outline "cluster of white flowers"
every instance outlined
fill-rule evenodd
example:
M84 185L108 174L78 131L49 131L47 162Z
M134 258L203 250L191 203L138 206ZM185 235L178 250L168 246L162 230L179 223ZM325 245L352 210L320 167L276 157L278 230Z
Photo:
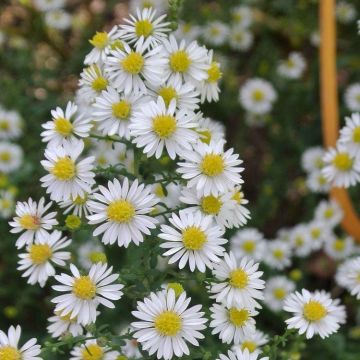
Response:
M352 3L345 1L339 1L336 6L336 16L339 22L343 24L350 24L356 20L357 13L356 8L353 3Z
M302 54L298 52L293 52L289 53L288 58L285 60L280 61L279 65L277 70L279 75L285 78L292 79L299 79L303 74L306 68L306 61Z
M43 13L45 24L50 28L51 28L63 31L69 29L72 23L72 18L71 14L64 10L67 0L32 0L34 7L39 11Z
M15 174L22 164L23 160L23 151L20 145L14 142L21 137L23 130L23 121L19 113L15 111L8 111L0 105L0 218L7 219L12 215L14 209L15 203L16 187L12 186L11 176Z

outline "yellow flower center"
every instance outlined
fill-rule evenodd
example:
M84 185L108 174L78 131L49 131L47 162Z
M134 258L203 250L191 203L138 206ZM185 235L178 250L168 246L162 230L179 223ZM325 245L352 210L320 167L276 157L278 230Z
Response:
M170 56L170 67L173 72L187 72L191 64L191 60L185 50L179 50L175 52L173 52Z
M201 165L200 163L200 168L203 174L212 177L219 175L223 172L225 167L223 158L221 155L210 153L212 154L206 154L202 160Z
M95 47L102 50L103 49L107 46L108 42L108 34L105 32L96 32L96 33L89 42Z
M9 128L9 122L6 120L0 120L0 129L3 130L8 130Z
M140 20L136 22L135 27L135 32L138 37L144 36L145 38L152 34L153 30L153 26L151 22L149 20L145 19L146 20Z
M111 50L117 50L115 49L124 50L124 46L122 41L118 39L116 39L116 40L112 42L110 48L111 46Z
M187 250L201 250L206 242L207 242L207 237L205 232L199 228L195 226L191 226L189 227L188 227L182 231L182 239L184 246Z
M79 217L75 215L71 214L72 215L68 215L65 220L65 224L69 229L73 230L78 229L81 225L81 221L80 217Z
M321 174L320 174L317 179L319 184L319 185L323 186L327 184L327 181L325 177Z
M333 248L335 251L342 252L345 248L345 241L342 239L336 239L333 244Z
M77 317L75 317L71 318L72 313L71 312L65 315L62 315L61 312L55 312L55 316L56 314L60 319L60 320L72 323L76 323L77 319Z
M333 164L338 170L343 171L348 171L352 168L353 164L353 158L352 160L348 153L342 152L343 153L338 153L334 158L332 162Z
M168 115L159 115L154 118L153 119L153 128L154 132L161 138L164 139L168 138L175 132L176 128L176 121L175 117Z
M208 82L209 82L213 83L218 81L222 76L222 73L221 73L219 64L216 62L212 62L209 69L207 70L208 74Z
M91 85L92 89L96 91L96 92L100 92L103 90L105 90L108 84L108 80L105 78L101 76L100 76L93 80L93 81Z
M245 309L241 309L239 310L233 307L230 309L229 310L229 319L232 324L238 327L243 326L249 318L249 311Z
M321 158L317 158L316 160L315 158L315 167L319 169L321 169L324 165L324 163L322 159Z
M41 223L40 219L37 217L29 214L25 214L20 218L19 222L22 228L26 229L27 230L36 230L40 227Z
M154 320L154 325L159 334L163 336L174 336L178 334L181 329L182 325L182 321L180 317L176 312L172 311L166 311L156 316Z
M73 203L76 205L84 205L88 199L87 195L83 196L85 197L77 196L74 200L73 198Z
M327 311L326 309L322 304L315 300L310 300L309 302L304 305L303 312L305 319L311 322L316 321L318 321L322 319L327 315Z
M82 360L103 360L105 354L102 348L96 344L88 344L82 351Z
M8 151L2 151L4 152L0 153L0 160L4 162L9 162L11 159L11 153Z
M242 191L237 190L237 192L236 190L231 199L237 202L237 204L241 204L242 201L244 197L244 195Z
M273 294L275 298L279 300L283 300L284 299L286 295L286 291L282 288L276 288L273 290Z
M315 239L319 238L321 234L321 230L319 228L315 228L311 230L311 235L313 239Z
M201 207L204 213L211 215L215 215L219 213L222 206L222 203L220 199L212 195L210 195L202 198L201 203Z
M255 342L251 341L244 341L241 346L242 350L248 349L249 353L253 353L257 348L257 344Z
M29 254L30 258L33 263L37 265L38 265L42 264L46 262L51 258L52 254L52 250L48 244L34 244L30 246Z
M326 218L330 218L334 216L334 210L333 208L329 208L325 210L324 213L324 217Z
M172 87L171 86L169 87L163 87L159 90L158 95L162 97L165 103L166 107L168 107L172 99L177 99L177 94L176 90Z
M0 348L0 359L3 360L21 360L22 357L20 352L15 348L11 346L3 346L1 347Z
M154 3L153 2L148 0L144 0L142 3L142 8L149 8L154 7Z
M353 131L352 136L352 140L356 143L360 143L360 127L356 127Z
M256 247L256 245L255 241L251 240L247 240L243 242L242 247L243 250L248 253L253 253Z
M184 291L184 290L183 286L179 283L169 283L167 287L167 289L173 289L175 293L176 298L177 297L181 295Z
M209 144L211 140L212 136L211 132L208 130L198 130L197 132L200 136L200 140L204 143Z
M75 279L72 289L73 294L77 297L83 300L89 300L94 298L96 294L96 286L90 278L89 276L79 276L81 277Z
M72 124L68 119L63 118L59 117L61 118L56 118L54 121L55 127L55 131L63 136L68 136L72 133L73 129L73 125Z
M131 221L135 215L135 209L132 203L126 200L117 200L110 203L107 209L107 215L109 219L115 222L122 223L127 223Z
M60 158L55 162L54 166L51 171L51 172L58 180L65 181L73 179L76 175L76 167L74 162L71 158L67 157L63 157L65 158Z
M154 190L155 195L160 198L164 198L165 196L165 194L163 188L161 184L157 184Z
M107 262L107 258L105 253L101 252L99 252L93 251L88 254L88 257L92 264L100 263L104 263L103 264Z
M295 239L295 246L298 247L302 247L300 246L304 245L304 238L301 236L297 236Z
M121 64L124 70L129 73L133 75L135 75L141 72L143 68L145 62L143 57L140 53L134 52L132 51L130 54L121 61Z
M241 289L245 288L248 284L249 281L247 273L243 269L239 268L231 272L229 277L229 281L230 285L236 288Z
M284 253L282 249L277 249L273 250L273 255L276 259L280 260L284 258Z
M263 92L264 91L257 89L259 90L255 90L252 94L252 97L255 102L259 102L263 100L264 100L265 96Z
M112 104L112 113L115 118L122 120L127 120L129 116L131 109L131 105L128 101L124 100L119 101L119 102Z

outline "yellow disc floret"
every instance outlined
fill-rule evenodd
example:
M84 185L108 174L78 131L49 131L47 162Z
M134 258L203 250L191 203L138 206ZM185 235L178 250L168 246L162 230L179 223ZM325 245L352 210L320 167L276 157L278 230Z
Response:
M249 353L253 353L257 348L257 344L255 342L251 341L244 341L241 345L242 350L248 349Z
M108 85L108 80L105 78L101 76L100 76L93 80L91 85L92 89L96 91L97 92L101 92L101 91L106 89Z
M55 131L63 136L68 136L72 133L73 129L73 126L69 120L61 117L54 120L55 130Z
M72 287L72 291L75 296L83 300L89 300L94 298L96 294L96 286L89 276L81 276L78 278L76 278Z
M283 300L284 299L286 295L286 291L282 288L276 288L273 290L273 294L275 298L279 300Z
M248 275L245 270L244 270L240 268L235 270L234 270L230 273L229 280L230 285L236 288L241 289L245 288L248 284L249 280Z
M246 309L238 309L233 307L229 309L229 319L232 324L238 327L243 326L249 318L249 311Z
M58 180L65 181L70 180L74 178L76 174L76 167L74 161L69 157L62 157L64 158L59 158L55 163L53 168L52 168L51 172Z
M169 289L173 289L175 293L176 298L177 297L181 295L184 291L184 290L183 286L179 283L169 283L167 286L168 291Z
M175 89L173 87L169 86L170 87L163 87L158 91L158 95L162 97L165 103L166 107L168 107L172 99L177 99L177 93Z
M41 223L40 219L36 216L28 214L24 214L19 220L21 227L27 230L36 230L40 227Z
M186 51L182 50L180 50L173 52L170 56L170 67L173 72L187 72L191 64L191 60L188 55Z
M175 132L176 128L176 118L170 115L159 115L154 118L153 119L153 130L160 138L165 139L170 137Z
M337 238L339 239L336 239L333 243L333 248L335 251L342 252L345 248L345 246L346 244L344 239Z
M122 223L127 223L131 221L135 215L135 209L132 203L126 200L117 200L110 203L107 209L107 215L109 219L115 222Z
M352 134L352 138L353 142L358 143L360 143L360 127L356 127L356 129L355 127Z
M311 322L316 321L318 321L322 319L327 315L327 311L325 307L319 302L315 300L310 300L309 302L304 305L303 312L305 319Z
M105 355L103 350L99 345L95 344L88 344L82 351L82 360L103 360L104 356Z
M256 245L255 241L251 240L245 240L242 244L242 248L245 252L249 253L253 253L256 247Z
M185 228L182 232L182 240L185 248L189 250L201 250L206 242L207 242L207 236L205 232L198 227L194 226L192 226Z
M145 38L152 34L153 30L153 26L151 22L149 20L145 19L146 20L140 20L136 22L135 27L135 32L138 37L144 36Z
M258 89L259 90L255 90L252 94L252 97L255 102L259 102L264 100L265 96L263 92L264 91L262 91Z
M164 311L155 317L154 322L154 326L158 333L163 336L174 336L178 334L181 329L182 325L182 321L180 317L176 312L172 311Z
M29 251L29 255L31 260L34 264L38 265L42 264L46 262L51 258L52 254L52 250L48 244L33 244L32 246L31 244Z
M91 40L88 41L95 47L102 50L103 49L107 46L108 42L108 34L105 32L96 32L96 33Z
M224 171L225 166L223 158L221 155L210 153L212 154L206 154L203 158L200 165L201 172L206 175L212 177L219 175Z
M21 360L22 358L22 356L20 352L15 348L11 346L6 346L8 345L0 347L0 359L3 360Z
M203 212L209 215L216 215L219 213L222 206L222 203L220 199L219 198L212 195L208 195L210 196L206 196L201 199L201 208Z
M120 120L127 120L129 116L131 109L131 105L128 101L124 100L120 100L119 102L112 104L112 115L116 118Z
M99 252L93 251L88 254L88 257L92 264L100 263L107 263L107 257L105 253L101 252Z
M121 62L121 64L124 70L129 73L133 75L135 75L141 72L143 68L145 62L143 57L140 53L131 51L132 52L125 57Z
M343 152L335 155L334 159L332 161L333 164L338 170L343 171L350 171L353 165L353 160L348 153L344 152Z
M222 76L219 65L217 62L212 62L209 69L207 70L208 74L208 82L213 83L218 81Z

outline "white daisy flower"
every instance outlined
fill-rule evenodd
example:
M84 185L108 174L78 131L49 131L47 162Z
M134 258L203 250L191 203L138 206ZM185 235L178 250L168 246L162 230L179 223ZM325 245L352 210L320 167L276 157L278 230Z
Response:
M340 205L334 200L330 200L328 201L324 200L319 203L315 210L315 220L321 221L323 222L330 227L334 227L340 223L343 218L344 213Z
M313 31L310 35L310 41L311 45L313 45L315 47L319 47L321 41L320 34L318 30Z
M177 109L185 109L193 111L199 108L200 96L199 92L195 88L192 84L188 83L184 83L180 78L172 78L158 86L153 86L149 84L150 89L149 94L154 97L155 102L159 96L164 100L166 107L169 107L171 101L175 100Z
M151 188L139 183L136 179L130 186L127 178L124 178L122 185L116 178L113 182L108 181L108 189L100 185L99 192L93 195L96 200L89 202L89 207L93 215L88 215L89 224L102 224L93 231L93 236L97 236L103 233L102 240L103 244L114 244L117 240L118 246L128 247L132 241L137 245L144 241L143 234L150 235L150 229L154 229L157 223L156 219L145 214L150 214L153 208L158 201L154 194L150 193Z
M178 27L176 31L172 33L179 42L183 39L184 39L188 42L190 42L198 39L202 33L202 29L199 25L193 24L189 22L179 21Z
M338 141L346 146L349 152L357 158L360 154L360 113L355 113L350 116L345 118L346 124L340 131L340 137Z
M258 78L253 78L246 81L242 86L239 93L239 99L240 103L245 110L249 112L257 115L261 115L269 113L272 109L273 105L277 98L277 94L272 84L265 80Z
M91 186L95 183L94 178L95 174L92 172L93 168L94 157L90 156L80 161L78 159L84 148L84 143L80 140L75 141L66 142L61 146L50 145L45 151L45 160L41 161L42 166L50 173L40 179L43 187L47 188L46 190L52 200L59 201L64 201L78 197L76 196L84 197L85 194L91 192Z
M203 28L203 37L206 43L213 46L219 46L224 45L228 38L229 34L229 27L225 24L219 21L213 21L209 23Z
M45 12L62 8L65 6L65 1L67 0L33 0L33 3L36 8L41 11Z
M33 338L26 342L23 346L19 348L19 342L21 334L21 328L18 324L15 329L14 325L10 327L7 334L0 330L0 359L9 360L13 359L30 360L43 360L39 356L41 352L40 345L37 344L37 339Z
M269 358L268 357L264 357L258 358L259 354L256 352L250 353L248 349L243 350L239 349L235 349L234 351L229 350L227 354L228 355L220 354L219 357L215 360L269 360Z
M212 140L215 143L220 141L224 141L225 139L225 128L223 124L217 121L207 117L206 118L202 117L199 120L198 126L196 130L200 136L200 140L205 143L209 145Z
M324 248L325 253L331 258L335 260L343 260L350 256L354 253L355 249L355 243L353 238L349 236L338 237L338 236L331 235L325 239Z
M9 225L14 228L9 231L16 234L24 231L24 233L20 236L16 242L16 248L21 248L25 245L31 245L35 239L39 237L40 233L44 237L48 236L48 231L52 229L54 225L58 224L56 217L57 213L53 212L45 214L51 206L52 201L45 205L45 199L41 198L38 203L29 198L27 202L17 202L15 211L16 215L13 220Z
M247 349L250 353L255 353L260 354L261 352L261 347L266 344L269 340L268 336L261 331L259 330L255 330L255 332L243 337L238 345L234 345L232 348L232 351L235 351L240 348L243 352Z
M5 219L9 219L13 214L15 207L15 201L13 192L4 190L0 190L0 218Z
M108 87L107 90L102 92L100 96L97 97L94 104L93 103L94 110L92 114L93 118L97 123L97 129L105 135L117 135L128 140L130 139L129 125L134 116L135 113L139 111L144 104L146 99L140 94L128 94L130 95L119 94L113 87Z
M183 188L180 197L180 201L190 206L183 211L192 211L197 210L201 212L204 216L208 215L212 216L218 226L222 227L230 228L234 226L233 220L232 213L235 209L236 203L232 198L232 194L230 192L216 196L212 195L204 196L200 196L197 191L193 188L189 189L187 188Z
M207 102L218 101L220 92L219 83L222 77L222 73L220 67L220 63L213 60L213 52L211 49L208 54L207 61L208 66L207 69L207 74L206 78L202 81L198 83L197 88L201 95L201 103Z
M142 345L142 349L148 352L150 356L157 352L157 359L163 358L166 360L172 359L174 355L180 357L184 354L188 356L190 352L186 342L190 342L193 346L199 346L198 340L205 337L199 332L205 329L207 320L203 317L204 313L200 311L202 305L198 305L188 308L191 298L187 298L185 291L176 299L175 293L172 288L167 291L163 291L156 293L151 293L149 297L144 299L144 302L140 301L137 302L137 310L132 312L134 316L142 321L133 322L131 326L137 329L133 336Z
M347 108L351 111L355 112L359 112L360 110L360 83L355 83L350 85L349 85L345 91L344 97L344 101Z
M140 345L138 341L136 339L132 338L132 339L124 339L125 345L121 346L121 353L129 359L142 359L143 357L139 349ZM131 327L127 328L126 328L121 332L124 334L128 333L130 330L130 332L134 332L134 330L136 330Z
M209 145L200 141L194 146L194 150L190 152L183 152L181 156L186 161L178 163L179 168L177 170L187 182L189 188L195 187L198 192L202 195L216 195L232 190L234 186L243 183L240 173L244 169L238 166L243 162L239 158L239 154L234 154L232 149L225 151L223 150L224 142L220 141L216 143L212 141Z
M244 205L248 205L248 201L244 196L241 185L237 185L230 191L231 197L231 199L235 201L235 207L231 214L231 220L228 221L233 224L234 227L239 227L245 225L250 217L251 219L250 212Z
M325 154L325 150L322 147L318 146L314 146L316 147L311 147L305 150L301 158L301 163L303 170L309 173L314 171L318 171L322 169L324 165L324 163L323 158Z
M95 98L101 95L103 91L107 89L107 87L111 85L110 83L108 74L100 67L96 64L92 64L83 70L80 76L79 84L79 88L78 92L80 97L84 98L88 104L92 104L95 100ZM90 118L92 121L92 113Z
M18 145L7 142L0 142L0 172L7 174L15 171L19 169L22 164L23 160L23 152L22 148Z
M355 158L344 145L338 143L336 148L330 148L325 154L323 159L325 163L322 173L326 179L328 181L334 186L347 188L354 185L360 181L360 165Z
M266 256L264 258L265 263L272 268L276 269L281 270L291 265L291 245L280 240L273 240L267 243L267 247L265 251Z
M173 226L161 225L161 231L158 237L166 241L159 245L161 248L168 249L162 256L170 256L169 261L169 265L179 261L179 268L183 269L188 262L192 272L197 268L200 272L205 272L206 268L212 269L214 264L219 262L221 256L223 256L225 250L223 246L227 241L221 236L225 233L218 225L214 225L211 216L204 216L199 212L194 213L186 211L180 211L178 216L174 212L168 222Z
M83 138L88 137L91 129L93 125L88 120L82 117L76 104L69 101L64 112L59 106L55 110L51 110L52 120L45 123L41 126L46 130L41 133L42 141L58 147L63 144L64 140L74 140L78 137Z
M125 24L120 26L121 31L122 29L122 34L121 38L130 43L136 43L142 38L148 40L148 46L153 47L157 45L163 41L167 37L167 33L171 30L168 26L171 24L168 22L162 22L166 18L166 14L160 16L156 18L156 10L150 7L141 9L136 9L136 16L130 14L130 19L124 19Z
M65 266L67 260L71 259L71 253L67 251L61 251L71 244L71 239L62 236L60 231L56 230L50 234L42 235L40 233L34 243L28 246L25 253L19 254L18 270L23 272L22 277L28 277L27 282L32 285L39 283L41 287L44 287L49 277L55 276L55 270L54 265Z
M254 36L252 32L240 26L235 26L230 29L229 42L230 47L235 50L244 51L246 51L250 49L250 48L253 44L254 40Z
M117 283L112 285L118 278L119 274L112 274L112 268L105 264L98 263L92 266L89 271L88 275L81 275L79 271L75 265L70 264L70 269L73 276L63 273L60 275L55 275L55 279L61 284L51 287L56 291L62 292L63 294L52 299L51 301L56 304L55 312L58 312L60 316L65 316L70 314L70 319L77 318L77 322L85 326L96 321L97 314L96 310L99 304L101 304L109 308L115 307L112 301L120 299L123 294L121 290L124 286Z
M358 299L360 299L360 257L356 257L348 259L341 264L337 270L335 278L338 285L342 287L347 289L350 293Z
M111 44L119 38L121 34L120 34L117 26L115 25L109 33L105 32L98 32L89 40L90 44L94 46L90 53L85 57L84 63L87 65L98 63L104 63L106 58L109 53L111 49Z
M158 13L163 13L167 11L168 9L168 1L166 0L132 0L129 2L130 12L134 14L137 10L137 8L143 9L147 8L151 8L155 9Z
M118 159L118 155L114 148L114 143L111 141L101 141L103 140L97 141L97 140L92 142L93 146L90 148L89 154L95 157L95 165L102 168L106 168L112 165L120 164L120 159Z
M281 60L278 66L277 71L279 75L285 78L292 79L299 79L303 74L306 68L306 61L304 57L301 53L297 52L291 52L286 60Z
M306 180L306 184L309 190L316 193L322 193L327 194L330 190L331 186L330 184L322 173L321 171L312 171L308 176Z
M155 194L161 203L165 204L168 208L173 209L180 205L181 201L180 199L179 199L182 188L181 184L175 183L170 183L164 186L164 185L160 183L156 183L152 185L154 194ZM155 180L159 180L162 176L155 175ZM159 204L158 207L161 207L161 204Z
M120 355L119 351L112 351L110 347L104 346L106 347L99 346L96 339L85 340L85 344L82 344L79 346L74 347L70 354L70 360L93 360L97 359L106 360L117 360Z
M272 310L276 312L281 311L283 307L285 298L291 293L295 290L295 283L291 281L285 276L276 276L269 278L266 282L264 293L264 303Z
M319 334L321 338L325 338L333 333L337 332L341 324L345 323L346 314L344 306L339 304L340 301L337 299L333 300L328 293L321 291L310 292L303 288L302 292L295 292L287 297L283 309L294 314L294 316L286 320L289 329L298 329L300 334L306 334L307 339L312 338L314 335Z
M254 260L255 261L262 261L266 253L266 242L264 236L261 232L254 228L246 228L236 232L236 233L230 240L230 247L236 259L240 260L241 258L246 257Z
M211 334L217 334L222 342L228 344L232 343L239 344L241 339L255 332L255 320L252 318L258 314L256 310L243 307L228 307L222 304L214 304L210 309L211 313L210 315L212 320L210 323L210 327L214 328Z
M90 269L93 264L101 263L103 264L107 263L107 259L104 248L97 239L92 238L91 240L88 240L78 248L78 260L80 265L85 269Z
M93 198L92 194L98 189L90 189L92 190L88 193L84 193L84 195L82 196L78 196L65 201L59 202L59 206L64 209L63 214L66 214L65 215L70 213L77 216L82 217L83 215L86 216L90 214L89 205L89 201L94 199Z
M23 120L18 112L14 111L7 111L1 108L0 109L0 140L11 140L19 138L22 134L23 128Z
M356 19L357 13L355 6L351 3L346 1L339 1L336 6L336 16L339 22L344 24L348 24L352 22Z
M136 44L134 51L129 45L124 42L124 49L118 49L112 50L106 60L105 69L114 85L119 91L124 91L125 94L136 93L140 92L146 94L148 91L144 81L146 81L154 86L160 85L165 77L165 67L168 61L161 53L162 46L157 46L151 50L148 50L151 39L144 40L141 38Z
M185 150L190 151L193 145L198 139L198 134L192 129L196 127L196 114L185 109L176 110L176 101L172 100L167 108L162 97L158 97L157 102L153 101L142 107L141 111L136 113L129 127L131 136L133 137L133 141L138 148L144 148L143 151L148 157L154 156L158 159L162 155L164 148L171 159L175 159L176 155L181 155Z
M70 28L72 23L72 15L67 12L61 9L56 9L58 10L47 11L44 17L45 23L49 28L51 28L59 30L65 30Z
M263 300L262 290L265 286L265 282L260 278L264 272L258 271L259 264L251 260L244 258L238 264L233 253L231 252L224 255L224 260L214 266L213 274L217 280L222 282L210 284L209 290L211 294L210 298L214 298L217 302L224 303L229 307L233 306L251 308L261 308L261 305L255 300Z
M195 85L200 81L206 80L207 76L208 64L207 57L208 55L205 47L200 47L195 40L187 45L185 41L183 40L178 44L174 36L170 34L169 39L165 39L162 44L164 49L163 53L168 61L162 75L166 79L177 79L184 80L185 83L189 82Z
M252 24L253 20L253 12L251 8L247 6L235 6L231 11L231 15L234 23L238 26L243 28L247 28Z
M312 244L312 249L316 250L320 249L327 238L331 236L332 232L331 228L325 224L325 223L315 219L316 220L314 220L307 224L309 237Z
M76 317L72 319L70 315L62 316L58 313L56 313L47 320L51 323L47 326L48 333L54 338L61 338L64 334L69 333L73 336L77 336L82 335L84 331L82 326L77 323Z
M290 232L289 237L289 241L292 247L295 256L303 258L309 255L313 249L313 241L310 235L308 226L305 224L297 224Z

